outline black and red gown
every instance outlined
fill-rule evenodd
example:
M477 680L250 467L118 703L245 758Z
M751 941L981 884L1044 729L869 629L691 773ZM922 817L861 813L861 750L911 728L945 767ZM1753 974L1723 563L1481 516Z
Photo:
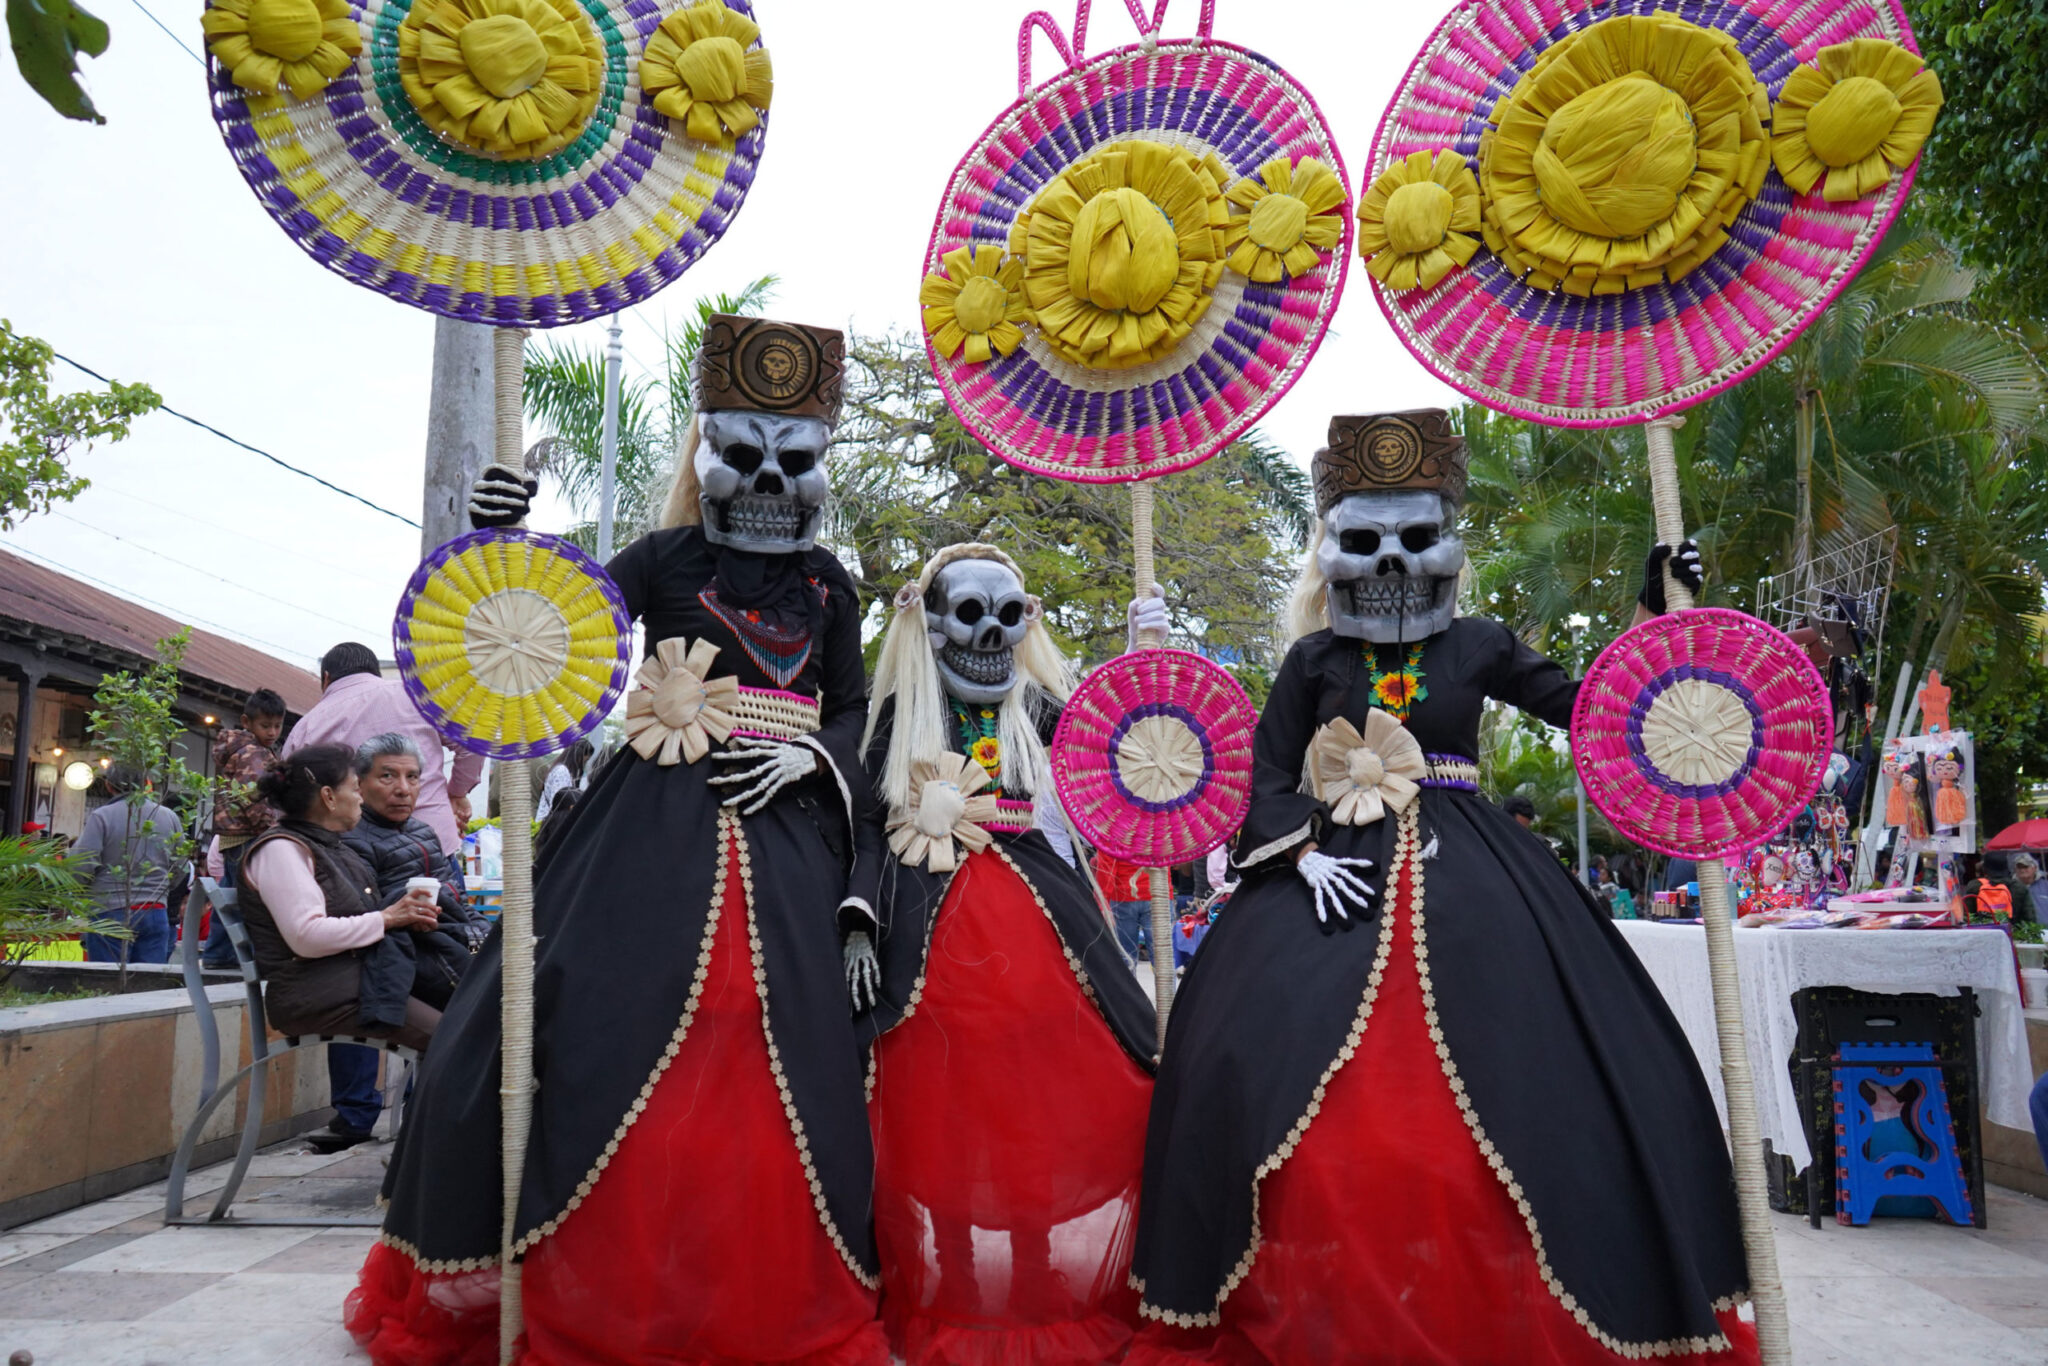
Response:
M1091 1366L1119 1358L1138 1319L1128 1273L1156 1041L1156 1015L1118 946L1092 885L1035 826L1032 800L1005 792L991 847L966 856L951 875L903 865L887 850L879 802L865 812L853 897L879 921L880 1000L860 1022L872 1044L869 1113L876 1146L875 1227L883 1277L883 1315L893 1343L909 1366ZM867 759L872 780L879 784L895 704L886 699ZM1048 704L1042 730L1049 734L1058 714Z
M712 547L694 527L644 536L607 566L649 644L680 636L718 644L714 675L817 700L820 726L801 739L826 761L754 816L723 809L712 758L663 767L625 747L605 767L536 874L536 1098L517 1220L525 1329L521 1360L531 1366L733 1366L767 1362L825 1366L887 1366L869 1211L872 1165L860 1048L846 998L835 916L850 872L852 803L865 792L858 745L865 718L857 603L851 579L827 552L758 557ZM391 1209L346 1308L346 1324L379 1366L495 1363L500 1215L500 936L493 933L454 998L429 1049L383 1189Z
M1321 630L1297 642L1286 658L1256 730L1254 802L1236 848L1245 881L1189 968L1174 1007L1151 1117L1134 1271L1148 1322L1128 1360L1284 1366L1409 1363L1503 1366L1636 1360L1755 1361L1754 1329L1737 1316L1748 1285L1730 1161L1707 1086L1683 1034L1625 940L1539 839L1477 793L1475 764L1482 700L1493 697L1554 724L1567 724L1578 684L1496 622L1463 617L1424 643L1421 695L1406 721L1434 774L1407 810L1365 826L1338 825L1303 787L1304 755L1317 728L1342 715L1362 730L1371 702L1370 646ZM1331 856L1373 858L1381 895L1371 911L1322 925L1292 856L1309 839ZM1379 668L1392 671L1404 653L1383 645Z

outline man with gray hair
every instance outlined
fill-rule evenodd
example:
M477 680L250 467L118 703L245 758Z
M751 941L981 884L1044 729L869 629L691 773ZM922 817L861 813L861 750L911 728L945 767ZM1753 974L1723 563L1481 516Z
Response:
M2034 920L2048 926L2048 880L2041 879L2039 862L2030 853L2021 853L2012 860L2013 875L2028 904L2024 906L2015 903L2015 919L2023 918L2023 913L2030 909Z
M489 921L467 909L460 887L450 880L450 863L439 855L437 832L415 813L422 785L423 758L416 742L404 734L389 732L373 736L358 746L356 767L363 798L362 819L341 838L364 860L374 874L380 898L387 903L403 895L410 878L433 877L441 884L436 898L443 928L473 949L489 931Z

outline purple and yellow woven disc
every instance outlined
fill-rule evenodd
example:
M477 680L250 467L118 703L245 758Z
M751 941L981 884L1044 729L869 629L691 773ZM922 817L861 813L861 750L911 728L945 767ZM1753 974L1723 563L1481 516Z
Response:
M1686 858L1715 858L1747 849L1785 829L1818 790L1833 744L1833 717L1826 686L1799 645L1758 619L1726 609L1696 609L1659 616L1624 633L1601 653L1581 684L1572 722L1572 756L1590 799L1625 836L1652 849Z
M1550 425L1595 427L1628 424L1691 406L1761 368L1794 340L1864 264L1903 205L1914 174L1909 165L1868 198L1829 204L1820 193L1795 194L1775 169L1727 227L1728 240L1685 277L1615 294L1582 297L1528 287L1486 247L1431 287L1395 290L1374 282L1381 308L1409 349L1441 380L1488 407ZM1366 184L1411 152L1449 149L1476 163L1489 117L1545 50L1572 34L1615 16L1667 13L1732 36L1758 82L1775 100L1794 70L1824 47L1867 37L1914 47L1898 0L1466 0L1439 27L1408 71L1376 134Z
M1024 342L1010 354L980 363L943 355L927 340L933 370L956 415L990 449L1013 465L1080 483L1133 481L1197 465L1241 435L1291 387L1319 345L1342 292L1355 230L1346 202L1341 240L1312 268L1265 285L1226 269L1199 321L1167 356L1130 369L1097 369L1063 358L1027 323ZM1276 158L1316 158L1346 184L1342 158L1315 102L1288 74L1258 54L1211 40L1160 41L1150 54L1133 45L1086 60L1021 97L986 130L956 168L940 206L924 262L927 273L941 271L945 255L960 248L1004 248L1020 215L1061 174L1112 143L1140 138L1218 157L1233 185Z
M600 566L569 541L519 528L475 531L440 546L418 565L401 599L393 626L396 657L406 689L423 717L454 744L497 759L527 759L564 749L602 724L628 685L632 626L619 591Z
M544 328L586 321L643 301L681 276L726 231L755 178L766 135L766 118L726 146L685 137L640 86L641 54L663 19L693 0L577 0L600 54L596 106L565 146L534 160L498 159L438 135L422 118L400 81L400 28L416 0L346 0L363 46L348 67L311 98L255 94L238 86L217 57L208 60L213 113L231 153L260 202L292 240L323 266L393 299L450 318L500 325ZM732 12L751 15L751 0L728 0Z
M1156 649L1123 654L1093 671L1065 704L1050 756L1055 784L1066 810L1086 839L1118 859L1148 867L1166 867L1204 856L1236 833L1249 806L1252 774L1252 742L1257 716L1239 682L1223 668L1187 651Z

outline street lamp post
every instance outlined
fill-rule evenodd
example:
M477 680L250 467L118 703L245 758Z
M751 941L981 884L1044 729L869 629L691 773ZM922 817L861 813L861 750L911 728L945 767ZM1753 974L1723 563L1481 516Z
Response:
M1587 795L1583 782L1574 762L1576 804L1576 826L1578 853L1578 873L1580 882L1591 890L1588 839ZM1583 633L1591 625L1590 618L1582 614L1573 614L1566 619L1573 636L1574 666L1583 673L1582 647Z

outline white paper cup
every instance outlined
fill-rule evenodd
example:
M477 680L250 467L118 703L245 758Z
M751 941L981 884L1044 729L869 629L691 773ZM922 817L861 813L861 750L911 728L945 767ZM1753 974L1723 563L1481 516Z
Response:
M408 892L423 892L431 898L437 898L442 884L438 879L427 876L419 876L408 879L406 886Z

